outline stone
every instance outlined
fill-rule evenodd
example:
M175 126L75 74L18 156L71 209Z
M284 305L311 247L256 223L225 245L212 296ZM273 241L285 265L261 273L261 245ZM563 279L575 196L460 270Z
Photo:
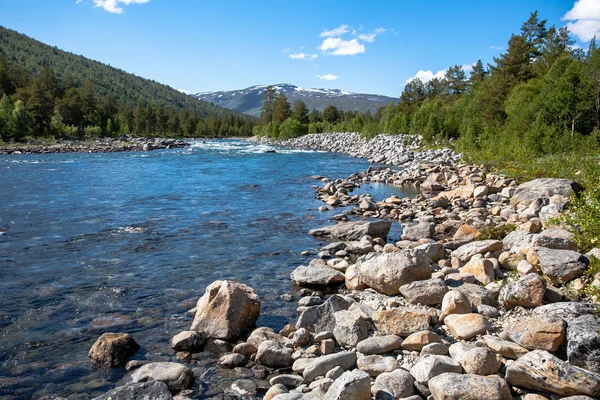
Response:
M543 273L547 276L556 284L563 284L582 276L589 264L589 259L585 256L572 250L563 250L551 249L543 247L531 248L527 255L527 260L534 265L539 265Z
M111 366L116 366L127 363L129 357L137 352L141 346L127 333L103 333L97 340L89 351L88 356L93 362L99 365Z
M276 385L271 386L265 394L263 400L272 400L277 396L281 394L285 394L288 393L288 389L283 385L279 384L274 384Z
M360 281L360 272L356 264L352 264L346 269L345 274L345 285L348 290L362 290L368 287Z
M280 368L292 366L292 349L288 348L277 342L269 340L266 340L259 344L256 356L256 362L268 367L275 368Z
M397 252L384 254L372 253L359 258L356 265L359 272L359 282L372 288L381 293L389 295L398 295L400 286L416 281L431 278L431 272L429 259L423 251L414 249L398 251Z
M434 343L442 343L441 337L435 333L427 330L424 331L416 332L406 337L402 343L402 349L410 351L421 351L423 347L429 344Z
M344 371L343 369L339 367L336 367L331 370L327 372L326 377L334 380L338 378L342 375Z
M582 367L593 372L600 373L600 336L598 332L600 332L600 320L597 315L597 311L593 314L583 315L568 319L566 339L567 339L567 358L570 364Z
M533 315L521 321L508 324L504 329L509 338L523 347L530 350L534 350L539 349L554 352L565 342L566 324L563 319L553 316Z
M445 254L445 250L443 245L439 243L427 243L415 247L416 250L424 251L427 256L434 262L440 261L444 258ZM400 251L397 247L396 252Z
M379 354L384 354L400 348L402 344L403 340L399 336L393 335L384 335L380 336L375 336L369 337L359 342L356 347L358 352L366 355Z
M517 306L521 306L527 308L536 307L542 304L546 288L545 280L535 273L531 273L521 277L515 282L509 280L502 288L499 295L499 302L501 306L507 309L511 309Z
M493 351L497 353L506 358L513 359L517 359L522 356L528 353L528 350L524 348L516 343L506 340L501 339L497 337L489 335L484 335L483 340L484 344Z
M247 339L247 343L254 346L257 350L260 344L264 341L268 340L277 342L286 345L291 344L291 340L281 335L274 332L272 328L265 327L261 327L253 330ZM247 350L251 351L251 348Z
M459 374L462 372L462 367L457 361L447 356L433 355L426 355L418 360L416 364L410 369L410 373L416 381L427 385L430 379L434 378L434 377L447 372L453 372Z
M305 346L309 344L311 340L311 336L309 332L304 328L300 328L295 331L292 335L292 344L296 347L301 347Z
M302 376L291 374L281 374L283 375L278 375L270 379L269 383L274 386L279 384L284 385L288 389L293 389L303 384L304 384L304 380Z
M324 264L311 263L309 266L299 266L289 275L293 283L300 286L326 286L340 284L345 281L345 274Z
M449 354L449 350L447 346L441 343L434 343L436 342L425 345L421 350L420 353L420 357L423 357L425 355L447 355Z
M502 378L495 376L486 377L477 375L463 374L453 373L449 372L436 376L429 381L429 388L431 392L432 400L512 400L512 396L508 384Z
M526 260L521 260L517 265L517 269L516 267L517 272L521 275L526 275L532 273L536 273L537 269L530 263Z
M458 229L454 235L452 240L459 241L473 241L477 239L481 234L479 230L472 226L466 224L462 224Z
M506 379L509 384L534 390L545 392L550 392L565 396L582 395L587 395L592 397L596 397L600 396L600 375L569 364L563 361L544 350L534 350L516 360L509 365L506 370Z
M358 313L346 310L342 310L334 313L335 325L333 332L336 342L341 346L356 346L357 343L368 337L368 333L370 326L369 322L362 318Z
M454 338L462 340L467 340L491 330L492 327L487 318L479 314L470 313L472 314L453 314L449 315L445 318L444 323Z
M477 307L482 304L492 306L496 303L496 301L491 291L479 285L463 282L455 282L448 282L448 285L451 290L455 290L460 292L467 296L472 307Z
M148 399L157 400L170 400L173 398L166 384L162 382L143 382L139 383L133 383L118 387L94 399L95 400L144 400Z
M192 370L181 364L170 362L155 362L143 365L127 375L124 379L124 384L144 382L152 381L165 383L169 391L174 394L184 390L192 388L195 380Z
M334 353L335 347L335 343L333 339L325 339L320 342L320 350L321 354L325 355Z
M449 350L450 357L460 362L464 354L470 350L476 347L474 344L470 343L458 342L456 342L451 345L450 345L448 350Z
M408 371L401 369L397 369L393 371L382 373L376 378L374 383L371 388L371 392L375 399L392 399L396 400L406 398L415 394L414 384L414 380Z
M490 318L494 318L498 317L499 313L498 309L497 308L482 304L482 305L477 306L476 309L477 313L487 317Z
M501 366L501 357L486 347L476 347L464 353L460 359L459 362L467 374L481 375L485 376L494 374L498 372Z
M238 353L232 353L223 356L220 358L218 364L226 368L232 369L238 367L244 366L247 362L247 358L243 355Z
M254 344L245 342L237 344L233 349L233 352L236 353L241 354L247 358L249 358L257 352L257 348Z
M494 267L493 263L489 260L476 255L472 257L463 267L459 268L459 272L467 274L471 274L480 282L485 285L489 283L494 281L495 276Z
M559 195L567 200L572 193L578 193L582 189L578 183L574 181L566 179L544 178L540 178L523 183L517 187L510 201L511 205L515 206L520 204L525 206L529 206L533 202L539 198L549 198L553 196Z
M421 280L406 284L400 287L400 293L409 300L410 304L436 305L441 304L445 294L448 292L448 286L440 279L428 279L426 280Z
M448 315L455 314L468 314L472 312L472 308L468 297L464 294L459 291L455 290L451 290L445 294L442 301L441 314L438 320L443 321Z
M335 327L335 319L334 314L335 312L348 309L353 302L339 295L332 295L323 304L306 308L301 314L296 323L296 328L304 328L311 332L320 332L327 331L332 332Z
M190 330L201 332L206 336L214 339L231 340L250 330L255 324L260 314L261 303L255 291L247 285L225 280L226 281L216 281L208 286L205 293L199 300L197 304L195 316Z
M479 254L484 254L490 252L502 251L503 246L503 242L496 240L483 240L471 242L461 246L457 249L453 251L451 255L459 260L463 262L468 262L474 255Z
M365 236L370 236L376 238L386 239L391 227L391 222L381 221L358 221L356 222L348 222L326 227L316 229L309 231L309 235L320 237L331 237L349 241L358 240Z
M395 335L405 337L413 333L429 329L431 315L427 311L401 307L384 310L380 310L373 313L372 319L379 333L385 335Z
M256 395L257 391L257 384L253 381L249 379L239 379L234 381L229 388L229 390L234 396L238 396L244 398L252 398Z
M171 348L178 352L183 351L191 352L202 348L206 341L205 337L201 333L194 331L183 331L176 335L171 338L170 342Z
M382 373L387 372L391 372L397 368L397 363L395 358L390 356L387 357L379 355L367 355L357 358L357 365L359 370L366 372L372 377L376 377Z
M326 355L315 358L309 359L310 361L306 362L302 373L304 378L307 382L311 382L319 376L324 376L330 370L338 366L347 371L352 369L356 366L357 356L355 352L340 352L335 354Z
M405 225L403 228L403 232L400 239L407 240L416 241L423 238L428 238L432 237L435 232L435 224L430 222L421 222L415 225Z
M373 211L377 210L377 206L371 201L367 199L363 199L359 204L359 208L362 210L369 211Z
M356 371L346 371L337 379L333 383L325 395L323 400L369 400L371 396L371 387L369 375L364 372L355 370Z

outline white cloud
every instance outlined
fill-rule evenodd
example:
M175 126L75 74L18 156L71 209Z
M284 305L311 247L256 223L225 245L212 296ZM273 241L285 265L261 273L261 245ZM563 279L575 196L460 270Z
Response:
M150 0L94 0L95 7L99 7L111 13L120 14L124 11L122 6L126 6L132 4L142 4L150 2Z
M565 14L562 18L563 21L568 21L567 26L568 29L583 42L588 42L595 36L600 37L600 0L577 0L574 4L573 8Z
M500 51L504 49L503 47L499 46L497 46L493 45L489 47L493 50L495 50Z
M339 37L349 32L349 26L345 24L344 24L339 27L331 30L329 31L322 31L319 37Z
M176 89L180 92L185 94L189 94L190 92L190 90L184 89Z
M474 63L470 64L464 64L461 66L462 68L465 72L469 72L473 70L473 69L476 64L477 63Z
M344 40L340 38L326 38L323 42L318 48L327 54L334 55L353 55L365 52L365 47L356 39L348 40Z
M372 34L359 34L358 37L359 39L370 43L374 42L377 35L374 33L370 33Z
M76 4L80 4L83 0L76 0Z
M319 79L326 80L334 80L338 79L338 76L331 74L326 74L324 75L316 75L315 77Z
M447 70L440 70L435 73L430 70L419 70L415 76L409 78L405 81L405 85L414 79L420 79L423 83L427 83L435 78L444 79ZM470 64L465 64L460 67L466 72L472 71L476 63Z
M318 55L316 54L307 54L303 52L299 53L289 54L288 58L293 59L308 60L312 60L318 58Z

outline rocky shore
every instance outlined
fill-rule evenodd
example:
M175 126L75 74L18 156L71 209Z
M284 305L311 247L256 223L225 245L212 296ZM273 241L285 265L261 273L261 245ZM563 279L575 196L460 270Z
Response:
M100 139L83 141L59 140L51 144L43 143L18 144L20 143L0 145L0 154L37 154L60 153L105 153L135 151L148 151L162 149L182 148L190 145L185 141L177 139L153 138L104 138Z
M323 201L322 212L331 212L335 224L311 231L310 235L328 240L316 255L306 251L307 263L293 271L290 277L299 294L298 318L279 332L256 326L262 303L253 289L239 282L217 281L209 285L194 309L190 329L171 337L171 346L181 363L126 361L140 346L126 333L103 334L88 354L96 364L107 366L124 365L129 371L120 386L97 399L183 399L200 397L191 365L196 355L209 348L220 353L215 362L239 375L222 398L287 400L296 399L356 400L383 399L482 400L486 399L569 400L593 399L600 397L600 304L596 303L600 285L595 256L600 256L600 248L582 255L569 232L552 225L552 218L565 211L570 194L581 190L576 182L564 179L539 179L519 184L511 178L493 174L481 166L460 164L460 156L449 150L417 152L418 138L379 136L367 143L354 134L320 134L278 143L287 146L342 152L403 168L373 167L344 179L312 178L321 183L315 194ZM376 202L369 194L351 195L356 186L371 182L417 186L423 193L413 198L390 197ZM392 224L403 224L400 241L389 240Z

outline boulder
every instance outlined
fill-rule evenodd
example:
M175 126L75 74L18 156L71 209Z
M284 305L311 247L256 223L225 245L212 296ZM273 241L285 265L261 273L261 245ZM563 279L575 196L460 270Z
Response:
M442 343L442 340L440 336L433 332L426 330L424 331L416 332L412 334L405 339L402 344L402 349L410 351L421 351L423 347L429 344L436 343Z
M597 316L597 310L595 314L582 315L568 320L566 337L567 341L567 360L573 365L580 366L593 372L600 373L600 336L598 332L600 332L600 320Z
M410 249L412 250L403 250L398 252L381 254L377 253L372 253L359 258L356 265L359 272L359 281L383 294L392 295L398 295L400 286L416 281L431 278L430 260L422 250Z
M485 376L494 374L498 372L501 366L501 357L486 347L476 347L464 353L459 361L463 368L467 374L481 375Z
M414 380L408 371L401 369L397 369L391 372L386 372L381 374L376 378L371 390L372 395L377 399L392 399L396 400L415 395Z
M492 328L487 318L479 314L472 313L468 314L453 314L449 315L445 318L444 323L453 337L462 340L467 340L491 330Z
M379 310L373 313L372 319L379 333L385 335L395 335L405 337L413 333L429 329L431 315L427 311L418 309L402 308L393 308L386 310Z
M93 362L99 365L116 366L127 363L129 357L137 352L141 346L127 333L105 333L99 337L90 350L88 356Z
M400 348L402 344L403 340L399 336L393 335L384 335L382 336L373 336L365 339L359 342L356 347L358 352L368 355L375 354L382 354L387 353Z
M189 352L200 349L205 344L205 340L204 336L200 333L195 331L183 331L176 335L171 338L170 342L171 348L178 352L183 351Z
M477 307L481 305L495 306L496 301L491 291L479 285L465 282L452 281L454 282L448 282L448 287L452 290L458 291L467 296L472 307Z
M95 400L144 400L148 399L157 400L172 400L173 398L166 384L162 382L144 382L140 383L133 383L118 387L94 399Z
M255 291L247 285L225 280L226 281L216 281L207 287L205 294L200 298L197 304L195 316L190 330L201 332L206 336L215 339L230 340L239 336L253 327L260 314L261 303Z
M356 346L358 342L367 338L370 327L370 323L362 317L356 312L345 310L334 312L335 325L333 332L336 342L341 346Z
M512 396L508 384L501 378L497 376L493 376L487 377L476 375L453 373L449 372L436 376L429 381L429 388L431 392L431 396L433 400L487 400L491 399L500 400L512 400Z
M501 339L495 336L485 335L483 339L484 344L493 351L497 353L506 358L513 359L517 359L522 356L528 353L528 350L515 343L511 341Z
M401 294L408 299L411 304L436 305L441 304L445 294L448 292L448 286L440 279L429 279L412 282L402 286L399 289Z
M284 374L278 375L270 379L269 383L274 386L279 384L284 386L289 389L293 389L303 384L304 384L304 380L302 376L291 374Z
M308 266L299 266L289 275L293 283L300 286L327 286L345 283L345 274L324 264L316 263L312 263Z
M491 260L482 258L480 255L475 255L462 267L458 269L461 273L473 275L479 282L485 285L489 283L494 281L495 277L494 265Z
M454 235L453 238L454 241L472 241L477 239L481 234L479 230L470 225L462 224L458 229Z
M256 362L271 368L282 368L291 366L293 362L292 359L292 349L285 347L281 343L269 340L266 340L259 344L256 356Z
M521 205L528 206L533 202L539 198L549 198L553 196L558 195L566 199L568 199L571 194L580 192L582 188L577 182L566 179L544 178L539 178L522 184L517 187L510 201L511 206Z
M370 236L376 238L386 239L391 227L391 222L381 221L359 221L355 222L348 222L316 229L309 231L309 235L320 237L331 237L349 241L358 240L365 236Z
M400 239L406 240L417 241L424 238L430 238L434 235L435 231L435 224L430 222L421 222L414 225L405 225L403 228L403 232Z
M445 294L442 301L441 314L439 318L442 322L448 315L455 314L468 314L472 312L472 308L468 297L464 294L459 291L455 290L451 290Z
M397 363L395 357L378 355L367 355L357 358L357 366L359 370L366 372L372 377L376 377L382 373L387 372L391 372L397 368Z
M156 362L143 365L129 374L124 379L124 384L153 381L165 383L169 391L174 394L184 390L192 388L195 380L192 370L181 364L170 362Z
M275 384L269 388L264 397L263 400L274 400L275 397L281 394L285 394L288 393L288 390L284 385L280 384Z
M533 315L521 321L507 324L505 331L509 338L523 347L530 350L540 349L554 352L564 343L566 331L566 324L564 320L560 318L552 316Z
M307 382L312 382L316 378L320 376L325 376L326 373L332 369L338 366L347 371L355 368L357 359L356 353L352 352L341 352L310 359L307 361L302 373L304 378Z
M499 295L499 299L500 305L507 309L511 309L517 306L528 307L536 307L542 304L542 303L546 289L546 282L537 273L530 273L519 278L516 282L512 281L508 281L502 288Z
M353 302L340 295L332 295L323 304L306 308L301 314L296 323L296 328L304 328L311 332L321 332L325 331L332 332L335 327L335 320L334 313L343 310L347 310Z
M435 243L428 243L421 245L415 247L416 250L420 250L424 251L427 256L434 262L436 262L444 258L445 254L445 250L442 244L437 242ZM396 252L398 248L394 246Z
M410 370L410 374L414 377L416 381L427 385L430 379L441 374L448 372L453 372L458 374L462 373L462 367L457 361L447 356L435 355L427 355L420 358L414 366Z
M496 240L482 240L468 243L460 247L452 252L452 257L456 258L463 262L469 261L474 255L479 254L484 254L490 252L494 252L503 250L503 242Z
M544 392L550 392L565 396L582 395L586 395L596 397L600 396L600 375L569 364L563 361L546 351L540 350L534 350L516 360L507 367L506 374L506 380L511 385Z
M572 250L563 250L551 249L543 247L530 248L526 258L531 264L539 266L545 275L549 277L554 283L559 284L566 283L578 277L582 276L589 264L589 259L585 256Z
M291 340L279 334L274 332L272 328L265 327L261 327L253 330L247 340L248 347L244 350L251 354L252 351L256 352L259 345L264 341L268 340L277 342L287 346L287 345L291 344ZM234 347L234 352L236 352L235 349Z
M323 400L370 400L371 396L371 387L369 375L361 371L353 370L355 371L346 371L337 379L333 383L325 395Z

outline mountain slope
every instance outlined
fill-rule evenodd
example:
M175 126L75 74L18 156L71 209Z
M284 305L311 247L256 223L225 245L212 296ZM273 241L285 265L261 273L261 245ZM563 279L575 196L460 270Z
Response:
M321 111L328 105L333 105L344 111L357 111L364 112L368 110L373 113L390 102L397 103L398 99L386 96L378 95L352 93L335 89L315 89L303 88L289 84L272 85L279 92L283 92L291 103L297 100L303 100L309 109L315 108ZM259 116L262 105L262 95L266 86L258 85L241 90L200 93L193 95L198 99L207 101L220 106L255 116Z
M78 87L86 79L92 83L97 94L102 97L112 92L120 103L133 107L137 103L159 105L169 109L185 109L196 111L201 117L212 116L219 118L238 114L229 110L204 101L199 101L168 86L149 79L145 79L99 62L61 50L4 27L0 26L0 53L21 66L32 76L38 75L44 67L51 67L62 81L71 77Z

